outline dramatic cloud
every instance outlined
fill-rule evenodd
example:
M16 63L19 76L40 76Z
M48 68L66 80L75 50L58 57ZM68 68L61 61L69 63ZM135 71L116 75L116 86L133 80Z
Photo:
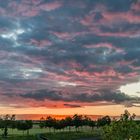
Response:
M131 96L118 90L124 85L139 81L140 71L140 0L130 0L76 0L12 0L0 0L0 101L4 106L21 107L80 107L88 105L99 105L105 103L109 105L112 104L122 104L128 107L132 106L136 106L135 103L139 103L139 99L135 96Z
M124 101L128 101L134 98L131 98L123 93L119 92L118 93L107 91L109 90L102 90L97 94L89 94L85 93L79 94L71 94L73 93L65 95L67 93L62 93L55 91L50 91L42 90L34 93L29 93L22 95L21 96L25 98L29 98L37 100L44 100L46 99L54 101L72 101L87 102L104 101L110 101L118 103L120 103Z

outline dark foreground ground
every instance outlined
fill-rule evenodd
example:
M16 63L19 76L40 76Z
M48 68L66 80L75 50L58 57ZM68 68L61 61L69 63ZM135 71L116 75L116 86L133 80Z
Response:
M82 139L77 139L80 140L102 140L99 138L80 138ZM49 140L47 138L43 137L39 137L38 140Z
M38 140L47 140L42 138L47 138L49 140L101 140L99 137L98 132L94 131L95 132L64 132L52 133L42 134L38 135Z
M81 140L102 140L99 138L84 138L82 139L78 139Z
M98 131L96 130L92 131L90 131L78 132L72 131L74 132L67 132L69 131L63 132L57 132L53 133L55 132L45 133L41 133L34 135L36 134L32 135L27 135L26 133L23 135L24 134L20 135L16 134L10 135L9 134L7 138L5 138L1 137L1 134L0 136L0 140L100 140L102 139L98 138L100 136Z

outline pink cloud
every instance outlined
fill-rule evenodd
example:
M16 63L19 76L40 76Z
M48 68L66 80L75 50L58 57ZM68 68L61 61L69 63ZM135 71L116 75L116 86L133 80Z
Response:
M6 11L4 11L6 10L0 7L0 14L3 15L4 15Z
M123 12L125 13L119 12L114 13L110 12L106 12L102 13L103 17L104 17L102 21L103 25L105 23L108 23L120 21L122 20L123 21L128 21L130 23L140 23L140 16L135 14L135 16L132 11L127 11L129 12Z
M37 6L33 5L31 5L31 4L24 1L21 1L21 3L15 2L17 1L11 1L13 2L9 2L8 6L10 10L10 13L8 10L7 15L10 16L18 16L27 17L31 17L35 16L39 14L39 10Z
M83 47L90 48L102 48L100 47L105 48L107 48L111 50L115 50L117 52L124 52L124 50L120 48L118 48L115 46L114 46L110 43L100 43L98 44L94 44L86 45Z
M73 38L73 35L76 35L74 34L72 35L71 33L65 32L51 32L59 38L62 39L69 40Z
M50 11L54 10L61 7L62 5L63 4L57 1L55 2L49 3L40 5L39 7L41 10Z
M74 40L75 37L88 34L88 32L83 31L81 32L70 32L72 33L66 32L50 32L55 35L59 38L65 40Z
M138 29L137 31L133 31L119 32L112 33L110 32L105 32L107 33L100 31L99 32L98 30L97 35L102 36L115 37L125 37L132 38L136 38L140 37L140 32Z
M93 22L93 17L96 15L94 14L90 15L85 16L83 19L81 19L80 23L85 26L91 26L92 25L94 21Z
M23 14L22 15L26 17L33 17L39 14L39 11L34 9L31 11L23 12Z
M140 1L138 1L138 2L133 4L131 7L131 9L135 12L140 12Z
M120 26L120 31L118 28L118 31L114 32L103 32L100 27L103 26L105 26L109 28L112 28L119 23L124 22L128 23L129 24L139 24L140 22L140 15L133 13L135 12L139 12L140 7L140 3L135 3L137 4L133 4L130 10L126 12L109 12L107 9L107 7L101 5L97 6L96 7L94 10L90 11L88 15L87 15L83 18L80 21L81 24L88 27L89 29L89 33L94 34L101 36L109 36L118 37L118 36L122 37L126 37L133 38L140 37L140 31L139 29L135 30L131 29L132 30L128 29L127 31L123 31L121 27ZM100 13L102 17L97 21L94 19L96 15L97 11L98 12Z
M10 9L6 10L2 8L0 9L0 13L1 13L7 16L14 17L14 16L21 17L22 15L22 18L27 17L33 17L39 15L42 10L49 11L54 10L62 6L62 3L55 1L57 2L52 2L44 4L41 4L41 2L42 0L37 1L35 0L26 1L28 0L23 0L19 3L15 1L13 1L9 2L8 7Z
M38 41L34 39L31 39L30 43L33 45L40 47L43 47L52 45L52 42L46 39L47 40L42 40Z

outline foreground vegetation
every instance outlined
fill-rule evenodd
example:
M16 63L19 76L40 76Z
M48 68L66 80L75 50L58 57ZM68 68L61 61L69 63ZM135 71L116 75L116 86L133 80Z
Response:
M127 110L124 112L125 113L121 115L119 120L114 120L109 124L111 125L105 125L102 129L102 135L104 140L140 140L140 122L138 121L133 120L135 119L135 114L133 114L131 115Z

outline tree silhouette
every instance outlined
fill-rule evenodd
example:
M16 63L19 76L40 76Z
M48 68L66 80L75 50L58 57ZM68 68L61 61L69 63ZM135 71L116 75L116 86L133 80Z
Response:
M111 118L108 116L104 116L106 117L99 118L97 121L97 125L98 127L108 125L111 123Z
M93 129L96 125L95 121L94 121L90 119L88 121L88 127L89 125L92 129L93 131Z
M66 127L65 120L63 119L61 120L55 120L54 127L53 125L54 129L61 130L65 128Z
M50 116L46 118L45 123L45 127L48 127L50 131L51 127L52 129L53 127L55 132L56 119L55 119Z
M66 117L65 120L65 124L68 128L69 126L69 131L70 131L72 126L74 126L73 120L72 117L68 116L70 117Z
M73 117L73 122L76 129L76 133L78 131L80 126L82 126L82 115L77 115L76 113Z
M13 129L17 128L16 127L15 115L12 115L11 118L10 127L12 130L13 133Z
M30 130L33 126L33 125L32 121L28 120L24 121L18 121L17 124L17 128L18 130L22 130L23 131L23 135L24 135L24 131L28 130L27 131L27 135L29 135L29 128Z
M6 114L8 115L6 115L1 118L0 119L1 124L0 127L2 128L3 132L3 136L6 137L7 137L8 133L8 127L10 127L14 122L15 124L15 115L9 116L11 115Z
M29 136L29 131L33 126L33 122L30 120L26 120L26 127L27 133Z
M45 119L43 117L40 119L40 123L39 124L40 128L44 128L45 126Z

